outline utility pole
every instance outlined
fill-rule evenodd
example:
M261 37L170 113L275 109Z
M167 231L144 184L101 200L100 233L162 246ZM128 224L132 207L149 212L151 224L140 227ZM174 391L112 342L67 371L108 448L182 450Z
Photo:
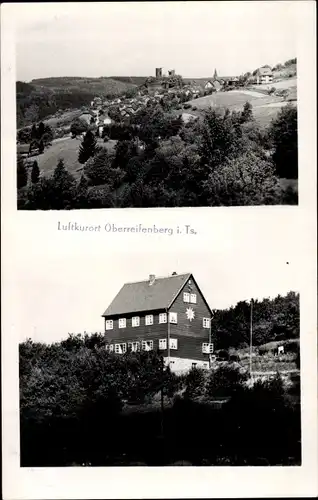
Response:
M161 358L161 402L161 432L162 440L164 437L164 359L162 355Z
M251 299L250 308L250 377L252 373L252 345L253 327L253 299Z

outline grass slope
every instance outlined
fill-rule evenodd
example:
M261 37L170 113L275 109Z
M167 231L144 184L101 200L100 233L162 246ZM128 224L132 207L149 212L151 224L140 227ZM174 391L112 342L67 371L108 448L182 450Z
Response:
M201 111L213 107L229 108L231 110L241 110L246 102L250 102L253 107L253 114L256 120L261 127L265 127L270 123L272 119L276 117L282 106L287 104L281 97L264 95L264 94L251 89L249 90L237 90L226 92L221 92L210 95L189 101L190 105L197 107L197 111L188 110L189 113L197 114Z
M43 154L30 158L30 162L35 160L37 161L42 175L47 176L52 175L57 164L61 158L64 162L65 166L69 172L76 178L80 178L83 166L78 161L78 154L81 141L67 137L66 138L56 139L49 148L45 150ZM98 145L111 149L115 146L116 141L111 140L106 143L99 139Z

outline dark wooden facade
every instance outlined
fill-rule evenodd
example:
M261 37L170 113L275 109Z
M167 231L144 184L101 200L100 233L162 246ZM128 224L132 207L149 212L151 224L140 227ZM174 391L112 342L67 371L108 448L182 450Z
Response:
M202 293L192 275L189 275L189 277L175 296L173 296L165 309L156 310L152 310L108 316L105 317L105 337L107 345L111 344L126 343L128 351L128 342L140 342L140 350L142 347L142 341L153 340L153 350L159 350L159 340L163 339L167 339L167 349L159 351L167 358L181 358L189 360L205 362L209 362L209 355L202 352L202 344L213 342L213 338L211 334L210 327L203 327L203 317L211 321L211 311ZM195 294L196 298L196 303L184 302L184 293ZM159 323L159 316L162 312L167 314L167 323ZM169 339L177 339L177 349L169 348ZM177 323L175 324L169 321L170 313L177 313ZM139 326L132 326L132 318L137 316L141 319ZM146 325L146 315L153 315L153 325ZM126 328L119 328L119 318L126 318ZM106 330L106 320L113 320L113 328L110 330Z

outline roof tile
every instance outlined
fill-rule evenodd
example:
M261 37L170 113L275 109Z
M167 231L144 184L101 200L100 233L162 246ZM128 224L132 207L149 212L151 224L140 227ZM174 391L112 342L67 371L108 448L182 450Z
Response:
M121 289L102 316L106 317L124 314L141 312L155 310L163 310L167 308L190 277L191 273L179 274L166 277L155 278L154 283L150 285L149 279L144 281L124 284Z

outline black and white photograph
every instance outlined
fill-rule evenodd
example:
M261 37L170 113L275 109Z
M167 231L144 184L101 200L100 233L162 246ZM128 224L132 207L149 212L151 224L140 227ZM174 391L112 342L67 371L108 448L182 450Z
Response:
M283 249L272 256L272 244L257 245L258 257L253 256L253 250L233 259L239 247L223 252L217 250L201 253L164 252L113 253L96 252L87 260L83 260L83 252L75 250L71 259L53 251L44 255L35 250L27 250L17 272L20 277L19 291L25 298L16 312L22 326L19 346L21 467L172 466L301 466L300 343L299 278L297 274L297 256L289 248L289 238ZM27 267L32 252L37 261L36 269ZM255 269L258 260L262 260L262 268ZM287 263L283 255L290 255Z
M55 4L46 10L35 8L19 19L16 30L17 204L19 210L49 210L106 208L251 206L258 205L298 205L297 64L296 11L284 2L191 2L136 2L84 4Z
M1 328L3 497L9 500L184 498L259 498L316 497L318 464L317 385L317 192L316 53L316 9L313 0L207 1L172 1L5 3L1 4Z

